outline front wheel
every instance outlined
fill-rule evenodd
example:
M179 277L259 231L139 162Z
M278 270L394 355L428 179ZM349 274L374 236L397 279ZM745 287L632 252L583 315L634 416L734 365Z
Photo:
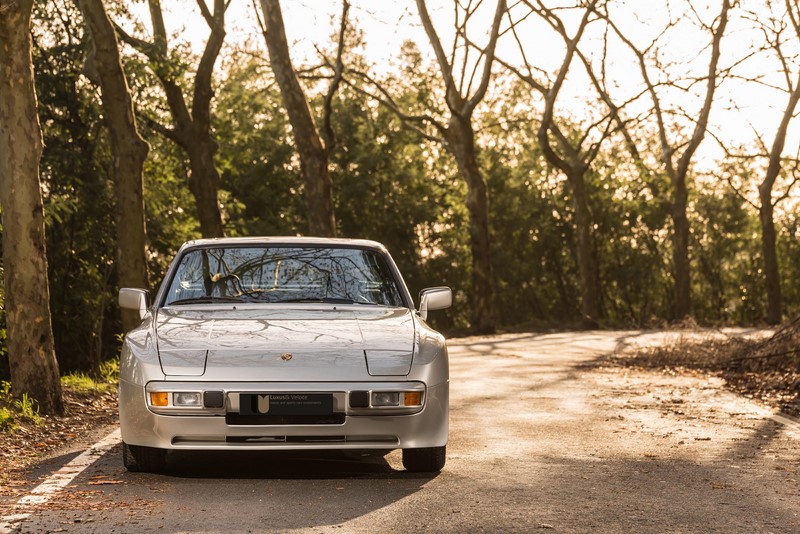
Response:
M134 472L139 472L158 473L164 470L166 463L167 450L143 446L129 445L123 441L122 445L123 453L123 463L127 470Z
M404 449L402 451L402 459L405 469L410 472L438 472L444 467L446 459L446 445L439 447L435 447Z

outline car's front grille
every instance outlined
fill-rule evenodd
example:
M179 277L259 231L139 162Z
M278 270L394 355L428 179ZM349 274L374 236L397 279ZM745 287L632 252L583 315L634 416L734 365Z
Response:
M329 415L242 415L234 413L228 413L226 416L226 424L230 425L239 426L296 425L339 425L344 424L346 417L344 413L336 413Z

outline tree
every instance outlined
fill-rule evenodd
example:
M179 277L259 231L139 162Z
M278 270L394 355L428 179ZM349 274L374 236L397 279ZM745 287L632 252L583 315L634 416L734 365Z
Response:
M429 16L425 0L416 0L419 15L438 62L445 88L445 99L450 114L446 128L439 123L438 127L444 138L448 149L454 157L460 172L468 186L467 204L470 216L470 246L472 254L472 329L477 333L491 333L495 331L494 300L491 254L489 238L489 213L487 187L479 167L472 119L475 109L485 96L490 80L501 19L506 7L506 0L498 0L488 43L482 52L483 68L478 84L471 96L469 94L475 73L479 69L480 59L475 63L473 74L468 74L469 64L465 55L459 79L457 79L456 55L458 35L466 35L467 23L481 3L468 2L462 22L456 18L457 33L450 57L445 51L438 34Z
M112 161L98 90L86 81L83 71L87 48L86 30L78 5L70 0L47 0L34 3L32 19L33 61L37 94L38 114L42 129L44 147L39 165L45 213L50 301L55 348L61 370L97 371L116 343L115 336L122 328L113 288L117 282L115 254L115 216L112 173Z
M27 394L37 401L42 413L61 414L63 410L58 366L53 347L42 197L39 176L39 162L42 150L42 136L38 118L31 53L31 26L32 0L0 3L0 123L0 202L3 226L3 255L8 354L13 388L17 396Z
M515 74L498 73L494 83L496 89L486 101L486 111L482 111L480 136L484 146L492 142L492 149L482 152L482 166L491 199L491 231L494 286L497 301L504 304L496 309L497 323L518 328L544 321L571 325L580 313L580 282L574 260L574 223L569 215L571 198L561 172L546 161L537 140L539 111L531 106L520 106L531 99L531 88Z
M225 38L225 16L230 0L213 0L213 12L209 10L206 0L197 0L200 11L210 30L210 34L195 72L191 108L187 104L178 69L170 53L160 0L148 0L153 30L153 41L149 42L133 37L116 25L116 30L121 39L146 57L150 68L158 79L164 91L172 120L172 127L161 124L153 115L144 117L147 125L180 146L188 156L190 164L189 186L196 203L201 232L204 237L221 237L224 232L218 197L220 177L214 159L218 147L211 130L211 102L214 96L212 81L214 67Z
M308 102L292 65L279 0L262 0L261 5L264 16L262 28L268 50L271 67L281 92L282 100L290 121L300 162L304 185L309 231L313 235L336 237L336 225L332 193L333 188L328 168L330 154L335 145L335 137L330 123L331 101L340 84L343 70L342 57L349 5L347 0L343 1L342 17L334 75L325 99L325 113L322 132L325 138L324 146L312 115Z
M118 44L114 28L105 10L102 0L80 0L80 6L92 39L92 54L87 62L87 69L100 87L110 139L113 162L113 178L116 206L116 263L119 286L149 288L146 258L146 239L143 198L143 168L149 147L139 134L136 123L133 104L124 71L121 64ZM139 316L134 312L123 310L123 328L126 332L134 328L139 322Z
M524 64L524 72L505 62L501 62L524 82L544 98L544 106L538 128L537 139L547 161L566 175L572 195L576 241L575 248L581 286L581 312L583 325L596 328L601 317L599 279L596 260L594 254L592 213L589 206L586 176L590 170L602 144L613 131L613 113L589 125L576 142L560 128L555 118L556 101L566 78L582 35L588 24L597 2L593 0L587 4L574 37L569 37L566 28L556 12L548 8L540 1L535 3L524 1L530 10L538 14L561 35L566 44L564 58L553 82L547 85L537 81L516 27L512 20L511 30L518 44ZM592 131L605 122L594 142L587 142ZM521 20L528 18L526 13Z
M719 77L718 66L721 53L721 42L727 25L731 0L722 0L720 11L712 24L699 23L711 34L711 48L707 71L705 92L699 113L693 114L687 110L680 110L683 117L694 117L692 133L687 140L669 139L673 130L666 118L667 112L656 88L660 85L653 80L648 63L648 55L656 45L656 41L644 49L639 48L619 27L607 13L603 16L612 30L636 57L643 80L651 98L661 146L661 160L672 186L670 204L673 227L672 242L672 251L674 286L674 318L681 319L691 315L691 286L689 250L690 227L687 215L689 194L687 184L687 178L693 158L705 135Z
M783 33L790 24L796 42L800 40L800 8L796 2L786 0L786 18L770 18L769 22L765 21L755 13L751 13L752 20L760 26L770 47L781 64L788 96L779 124L769 148L759 134L758 142L765 152L768 163L763 179L758 187L759 203L758 207L761 230L761 241L764 266L764 277L766 293L766 319L769 324L779 324L782 318L782 296L776 244L776 233L774 219L774 212L776 204L785 197L788 192L777 199L773 199L773 190L783 167L784 158L783 154L790 122L795 116L795 110L800 100L800 69L796 68L798 56L791 57L787 55Z
M455 3L455 34L450 54L446 52L430 17L424 0L416 0L419 16L435 55L443 88L444 101L448 111L446 124L430 113L411 111L403 108L387 89L366 73L350 71L374 87L376 92L372 93L351 84L356 89L385 105L402 119L407 126L413 128L425 139L442 145L455 159L459 173L468 186L467 205L469 216L469 236L472 283L469 305L471 312L471 330L476 333L492 333L496 329L489 221L489 202L486 184L480 167L473 123L474 112L485 96L489 85L501 20L506 8L506 0L498 0L489 32L488 44L480 50L477 59L470 57L470 42L467 38L467 27L483 2ZM429 133L431 127L437 134Z

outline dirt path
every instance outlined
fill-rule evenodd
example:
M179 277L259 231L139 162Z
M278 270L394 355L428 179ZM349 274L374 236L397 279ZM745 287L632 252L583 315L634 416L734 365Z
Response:
M504 473L505 484L518 490L509 494L528 497L540 524L568 531L654 532L714 531L741 532L800 532L800 425L784 426L770 419L771 410L723 389L721 380L689 375L671 375L592 365L621 346L659 344L663 335L632 332L597 332L593 333L526 334L461 339L452 344L453 373L465 386L456 390L453 401L453 430L458 450L467 451L453 459L477 479L485 472Z

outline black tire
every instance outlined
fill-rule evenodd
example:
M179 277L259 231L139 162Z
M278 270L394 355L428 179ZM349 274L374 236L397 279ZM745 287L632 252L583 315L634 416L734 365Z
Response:
M446 445L439 447L402 449L402 458L405 469L410 472L438 472L444 467L446 459Z
M136 472L160 473L165 469L167 450L142 446L129 445L124 442L122 444L124 465L128 471Z

